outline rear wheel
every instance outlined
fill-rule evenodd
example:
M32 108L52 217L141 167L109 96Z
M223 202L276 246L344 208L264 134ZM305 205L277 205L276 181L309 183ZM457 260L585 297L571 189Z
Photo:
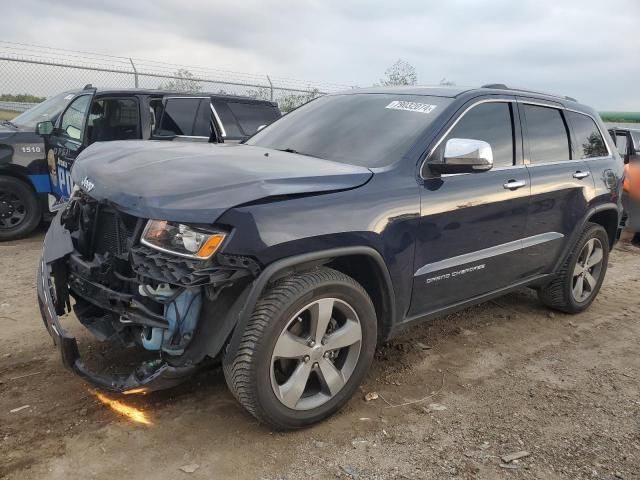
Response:
M18 179L4 176L6 177L0 177L0 241L13 240L26 236L34 230L40 222L42 214L35 192L24 182Z
M377 321L373 304L364 289L350 277L329 268L320 268L311 272L293 275L279 282L260 299L243 335L235 358L224 358L224 371L228 385L243 407L260 420L278 429L292 429L304 427L325 419L346 403L363 379L371 363L375 349Z
M539 297L544 304L552 308L568 313L578 313L589 307L596 297L601 287L608 266L609 246L609 239L606 231L600 224L588 223L580 238L565 262L557 277L539 291Z

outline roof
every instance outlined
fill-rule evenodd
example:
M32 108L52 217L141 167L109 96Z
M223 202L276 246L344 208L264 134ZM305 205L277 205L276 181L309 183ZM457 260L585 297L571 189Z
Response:
M356 88L336 93L338 94L352 94L367 93L390 94L417 95L425 95L443 97L453 98L468 91L473 90L473 87L458 87L436 86L376 86L378 87Z
M247 96L234 95L210 92L188 92L172 90L149 89L139 88L132 88L104 89L96 87L95 86L97 95L106 94L132 95L136 94L141 95L181 96L192 97L222 97L230 99L249 99L269 103L275 103L268 100L258 99ZM71 90L68 91L69 93L78 94L93 87L88 86L83 89Z
M374 93L404 95L419 95L455 98L460 96L466 93L473 92L480 94L508 94L532 96L547 99L551 101L563 101L578 102L570 97L521 88L510 88L503 84L490 84L479 87L439 86L388 86L364 88L357 88L337 93L343 94L356 93Z
M635 133L640 133L640 126L637 128L633 128L621 126L615 126L616 125L608 127L611 130L623 131L627 131Z

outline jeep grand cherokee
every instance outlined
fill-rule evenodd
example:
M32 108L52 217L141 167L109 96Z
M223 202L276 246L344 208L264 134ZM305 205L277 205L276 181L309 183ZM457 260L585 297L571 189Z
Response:
M525 286L537 289L542 303L567 313L578 313L593 303L606 274L609 252L618 236L622 162L596 113L572 99L493 85L477 89L407 87L358 90L321 97L294 111L238 145L189 144L169 142L117 142L92 146L80 155L71 173L77 188L68 206L55 218L45 239L37 293L45 325L61 349L64 364L97 386L114 391L154 390L175 385L194 372L209 357L221 357L226 381L238 401L257 418L279 429L299 428L324 419L344 405L362 381L372 361L376 344L393 336L406 327ZM60 317L72 309L77 319L100 339L147 350L154 355L128 374L109 375L92 372L81 359L75 339L61 326Z

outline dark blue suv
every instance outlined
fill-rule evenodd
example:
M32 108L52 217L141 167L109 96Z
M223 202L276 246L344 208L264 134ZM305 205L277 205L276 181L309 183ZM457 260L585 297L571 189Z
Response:
M38 298L46 327L59 345L65 365L95 385L113 391L145 391L174 386L196 370L210 358L221 357L227 384L240 403L257 418L280 429L298 428L322 420L340 408L357 389L372 361L376 345L410 326L526 286L536 289L547 306L567 313L579 313L593 302L603 282L610 250L618 238L623 163L596 112L568 98L492 85L477 89L408 87L358 90L317 98L268 126L240 145L126 141L92 145L79 156L71 172L76 189L68 205L53 222L45 240L38 285ZM137 347L150 354L134 371L107 375L89 369L81 359L75 339L61 327L59 317L71 311L98 339L111 341L112 348Z

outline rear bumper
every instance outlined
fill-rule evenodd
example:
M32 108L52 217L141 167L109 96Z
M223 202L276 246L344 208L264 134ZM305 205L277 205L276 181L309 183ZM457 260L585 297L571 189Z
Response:
M66 256L70 253L69 248L73 249L68 231L61 226L58 217L52 223L45 239L43 254L39 262L37 277L37 294L39 307L44 324L46 328L60 352L64 366L77 374L91 384L101 389L116 392L126 392L131 390L144 391L158 390L172 387L182 382L195 371L197 367L193 365L176 367L160 360L144 364L128 374L103 375L93 372L86 367L80 355L76 339L64 329L60 322L52 294L53 290L50 271L50 267L57 262L66 262Z

